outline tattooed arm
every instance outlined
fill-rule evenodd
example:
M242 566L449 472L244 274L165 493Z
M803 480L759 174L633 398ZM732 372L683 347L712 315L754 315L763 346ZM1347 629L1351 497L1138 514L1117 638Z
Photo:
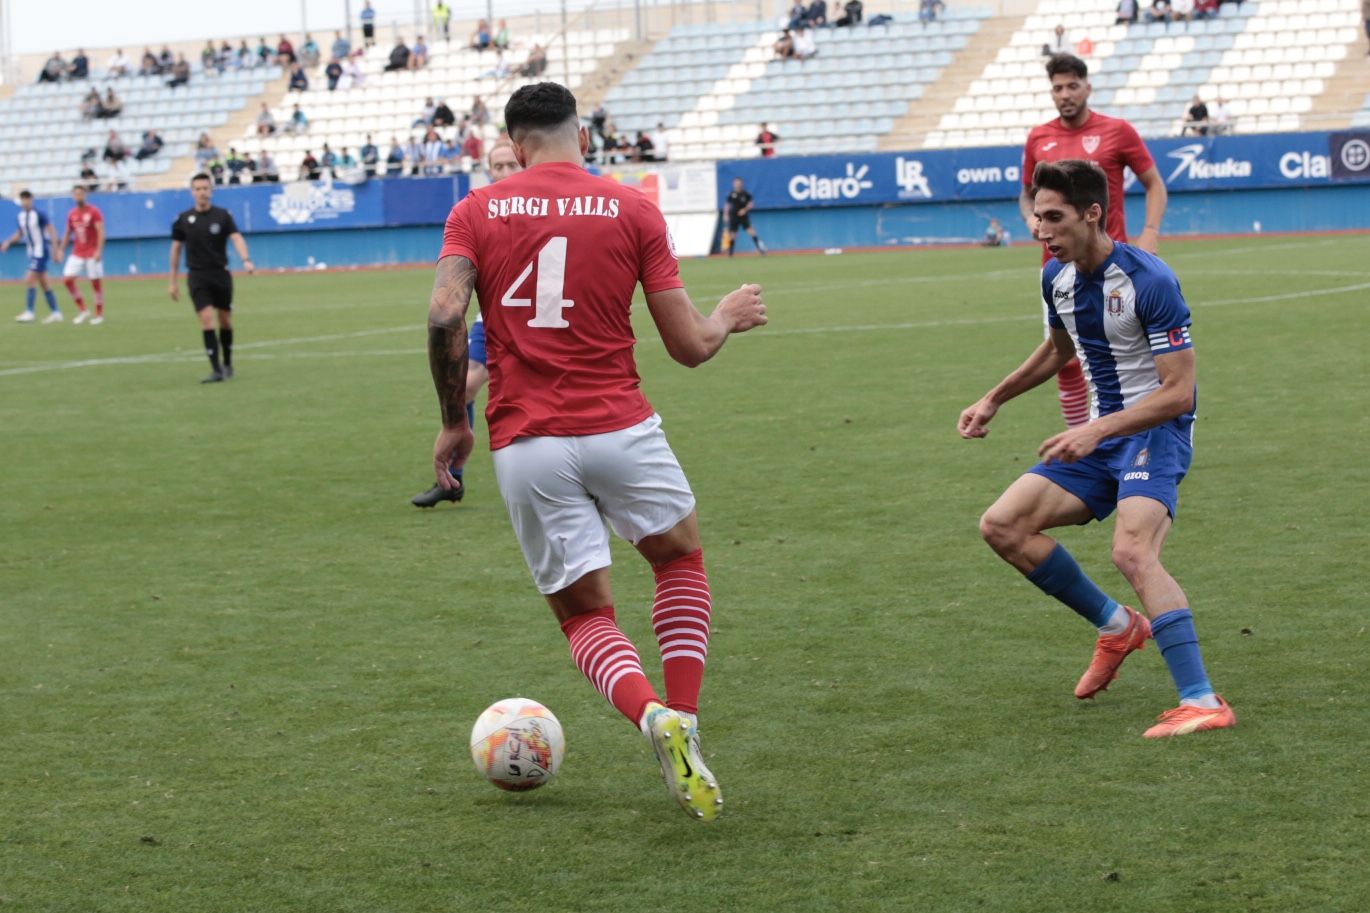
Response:
M428 322L428 348L430 367L439 401L442 426L434 446L434 469L438 484L445 489L454 489L458 484L450 472L464 463L473 446L473 436L465 411L466 378L468 359L467 330L465 317L476 282L476 268L468 258L448 255L439 260L430 303Z

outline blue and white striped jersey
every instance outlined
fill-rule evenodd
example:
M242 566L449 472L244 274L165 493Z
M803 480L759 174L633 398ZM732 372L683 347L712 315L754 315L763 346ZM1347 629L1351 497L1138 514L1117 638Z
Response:
M51 253L47 235L48 218L36 209L25 210L21 207L17 214L19 232L26 246L29 257L36 258L47 256Z
M1174 272L1158 257L1124 243L1115 243L1114 251L1094 274L1081 277L1075 265L1052 260L1042 270L1042 292L1050 326L1066 330L1072 339L1091 391L1091 420L1130 407L1161 385L1154 356L1193 347L1189 331L1191 315ZM1193 422L1193 410L1175 420L1183 430Z

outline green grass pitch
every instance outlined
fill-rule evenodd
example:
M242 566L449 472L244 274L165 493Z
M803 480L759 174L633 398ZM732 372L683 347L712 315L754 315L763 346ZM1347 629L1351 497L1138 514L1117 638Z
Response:
M479 911L1177 911L1363 911L1370 908L1370 782L1366 557L1370 438L1365 301L1370 297L1370 236L1166 242L1195 316L1200 408L1195 460L1165 558L1191 597L1211 676L1239 714L1238 728L1154 745L1139 734L1176 696L1155 647L1131 657L1114 688L1090 703L1070 694L1093 643L1087 625L1034 590L978 540L976 518L1060 424L1053 391L1039 390L1004 409L984 442L956 438L955 417L1040 339L1036 249L930 251L686 262L683 274L703 308L741 281L763 282L772 321L693 372L669 362L639 306L643 383L696 490L716 601L716 628L703 700L705 748L728 801L716 826L694 824L669 802L646 743L580 679L548 611L532 588L495 488L481 426L465 503L421 513L407 499L425 486L437 411L423 350L429 270L238 277L237 380L210 388L189 305L167 301L164 280L112 282L105 326L15 326L22 289L0 288L0 910L211 913ZM470 724L488 703L518 693L546 702L566 726L569 755L555 784L525 796L500 793L475 775L466 749ZM648 569L618 542L614 575L620 618L655 676ZM1109 524L1060 536L1110 593L1131 595L1108 561Z

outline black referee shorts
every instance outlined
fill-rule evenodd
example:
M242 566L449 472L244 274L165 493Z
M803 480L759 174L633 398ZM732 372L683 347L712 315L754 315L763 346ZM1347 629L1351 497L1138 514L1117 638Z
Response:
M729 218L728 229L731 234L736 234L741 230L751 230L751 224L749 214L738 217L734 216Z
M188 275L188 287L190 298L197 312L209 307L227 311L232 311L233 284L231 274L226 270L206 270L202 271L191 271Z

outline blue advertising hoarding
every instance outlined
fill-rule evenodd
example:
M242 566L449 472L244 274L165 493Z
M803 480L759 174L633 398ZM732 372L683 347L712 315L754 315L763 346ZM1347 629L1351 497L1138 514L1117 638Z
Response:
M1009 199L1021 193L1021 147L992 147L984 148L784 158L719 162L718 181L720 197L726 196L735 177L742 177L757 210ZM1147 144L1170 191L1178 192L1318 186L1331 182L1328 132L1237 136L1197 137L1150 140ZM1134 178L1129 184L1129 192L1142 192Z

